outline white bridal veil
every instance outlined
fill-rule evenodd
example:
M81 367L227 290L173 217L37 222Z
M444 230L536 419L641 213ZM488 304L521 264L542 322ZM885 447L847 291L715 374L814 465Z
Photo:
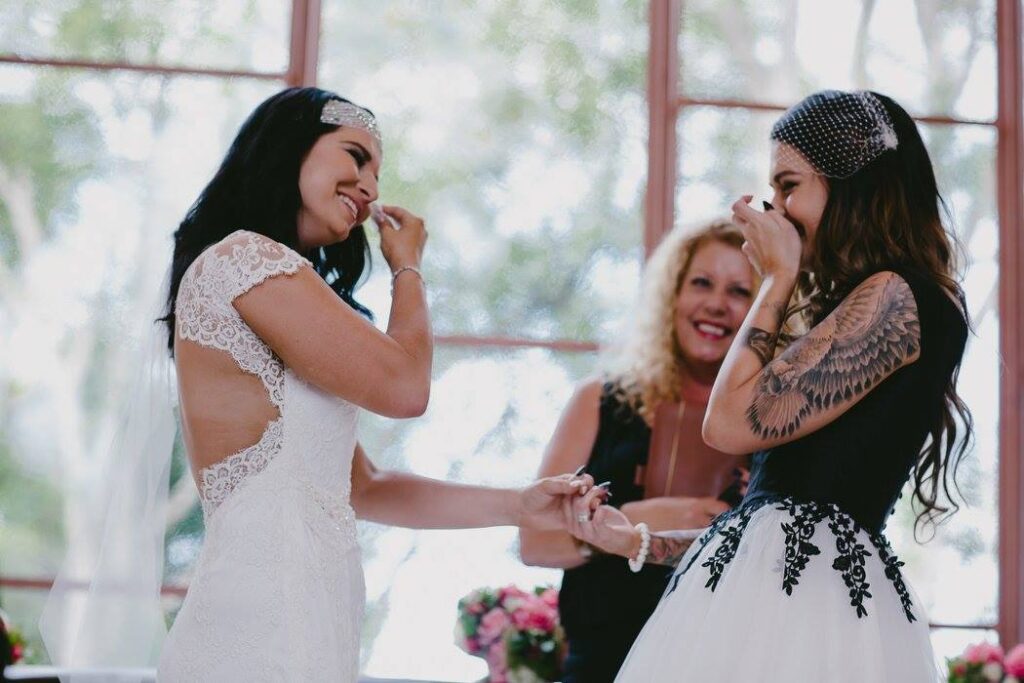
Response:
M160 596L164 564L164 550L170 466L176 432L174 367L166 350L166 325L156 322L169 279L166 275L152 305L143 309L149 312L137 351L124 353L123 362L130 363L134 376L110 446L99 467L98 490L87 492L98 503L95 514L81 524L89 539L76 539L77 552L69 552L50 592L40 620L40 631L53 665L74 670L150 667L155 665L166 630ZM61 677L76 683L97 678L81 674Z

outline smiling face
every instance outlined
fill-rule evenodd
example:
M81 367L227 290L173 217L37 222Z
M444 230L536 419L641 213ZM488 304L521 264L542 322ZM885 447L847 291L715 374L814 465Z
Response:
M772 149L772 161L770 175L770 184L774 191L772 201L773 206L784 214L787 219L794 224L800 234L803 246L801 264L805 269L810 262L815 237L828 199L828 187L825 181L796 149L785 143L775 142Z
M719 241L709 241L698 247L682 280L675 304L675 331L684 363L692 370L721 364L752 303L754 272L749 261L739 248Z
M371 203L378 198L378 179L381 161L380 148L372 135L362 128L343 126L320 137L309 151L300 168L299 187L302 203L297 218L298 237L301 248L308 250L345 240L354 226L359 225L369 217Z

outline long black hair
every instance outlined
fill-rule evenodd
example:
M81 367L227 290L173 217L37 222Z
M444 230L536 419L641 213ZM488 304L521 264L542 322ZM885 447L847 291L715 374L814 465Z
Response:
M946 227L950 214L938 188L930 158L914 120L900 105L887 96L872 92L890 117L899 145L885 151L847 178L822 178L828 186L828 197L814 241L809 275L801 276L801 293L809 300L812 323L817 323L839 304L866 276L886 269L905 269L936 284L957 302L969 329L970 323L964 293L955 276L958 241ZM973 423L970 411L957 392L959 362L945 385L942 405L929 426L929 436L912 470L915 501L923 507L917 517L918 524L937 521L960 509L952 491L957 490L956 470L972 439ZM797 148L815 168L820 168L833 147L857 144L856 136L841 128L834 128L830 136L801 136L787 143ZM817 97L813 95L791 109L773 126L772 139L780 140L784 130L814 120Z
M312 87L285 89L262 102L243 123L218 170L190 208L174 234L174 249L165 316L161 318L168 328L168 347L172 355L175 335L175 306L181 281L187 269L204 250L240 228L261 234L298 251L297 216L302 203L298 183L300 168L309 151L321 136L336 130L338 126L320 122L323 105L331 99L349 102L335 93ZM370 262L370 252L364 229L361 225L353 228L346 240L305 253L316 271L345 302L367 317L372 317L369 311L354 299L353 294Z

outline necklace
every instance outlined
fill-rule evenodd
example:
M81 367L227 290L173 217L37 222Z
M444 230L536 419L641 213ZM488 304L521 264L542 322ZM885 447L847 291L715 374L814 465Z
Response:
M680 400L679 408L677 412L677 420L675 424L672 446L670 455L668 473L665 482L663 496L669 496L676 466L682 419L685 413L686 405L685 401Z

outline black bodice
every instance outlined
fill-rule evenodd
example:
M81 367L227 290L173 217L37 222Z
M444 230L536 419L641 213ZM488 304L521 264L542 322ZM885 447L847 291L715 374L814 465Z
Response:
M744 503L752 503L763 497L789 496L798 500L834 504L853 518L865 530L875 534L882 529L928 437L930 428L941 418L945 386L963 354L968 330L960 311L939 286L910 272L895 269L910 286L916 301L920 326L921 348L918 360L890 375L838 419L805 437L755 455L750 485Z

